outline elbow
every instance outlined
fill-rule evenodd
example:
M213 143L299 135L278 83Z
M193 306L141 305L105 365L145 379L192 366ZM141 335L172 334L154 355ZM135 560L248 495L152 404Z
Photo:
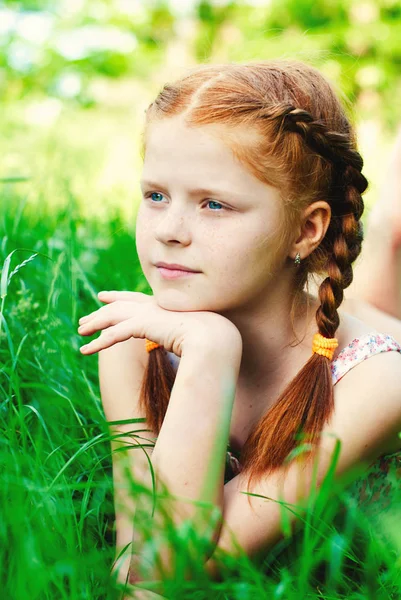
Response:
M218 560L216 559L215 552L218 547L220 536L222 530L223 520L224 519L220 518L215 530L211 544L209 550L205 555L204 560L204 567L205 571L210 578L214 581L219 582L223 581L222 575Z
M222 574L218 561L217 562L213 556L206 561L205 566L205 571L208 575L210 579L216 582L222 582L223 580Z
M217 519L213 515L209 522L215 521L212 533L206 541L208 542L206 546L207 548L203 556L203 563L206 564L210 561L211 558L219 544L221 534L223 525L223 519L222 512L220 507L215 507L217 510Z
M206 569L207 574L216 581L220 581L217 566L213 555L219 543L223 522L220 507L213 506L212 512L208 506L206 519L205 510L198 507L185 513L178 522L176 510L174 522L170 522L168 536L164 530L160 536L155 535L154 556L145 560L144 554L138 546L135 553L131 555L131 560L129 572L129 583L134 585L147 581L160 581L166 578L177 577L177 565L181 563L182 572L186 580L196 579L202 569Z
M195 537L199 551L190 557L188 553L188 546L187 541L185 545L187 549L185 554L188 560L185 575L185 580L194 580L199 574L199 569L203 570L213 581L220 582L222 581L219 562L216 557L215 553L219 543L222 526L222 520L220 517L211 537L210 532L208 534L199 536L200 528L194 525L195 529L198 533Z

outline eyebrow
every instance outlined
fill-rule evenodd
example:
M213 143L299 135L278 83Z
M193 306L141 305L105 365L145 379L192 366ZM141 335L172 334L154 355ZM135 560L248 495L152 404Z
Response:
M196 196L203 195L210 195L212 196L218 194L218 195L229 196L236 198L239 200L243 199L243 195L237 193L233 191L221 189L221 190L217 189L213 190L205 188L195 188L189 191L190 195ZM167 187L155 182L144 180L140 182L141 187L149 187L163 190L167 190Z

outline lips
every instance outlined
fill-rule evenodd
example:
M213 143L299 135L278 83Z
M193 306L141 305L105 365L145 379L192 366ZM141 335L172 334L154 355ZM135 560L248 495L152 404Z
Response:
M155 266L160 267L171 270L176 270L196 273L200 272L180 264L172 263L159 262L155 264L157 265Z

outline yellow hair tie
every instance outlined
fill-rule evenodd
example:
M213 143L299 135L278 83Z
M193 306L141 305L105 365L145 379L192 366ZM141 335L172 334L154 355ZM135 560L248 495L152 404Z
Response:
M146 350L148 353L152 351L152 350L156 348L161 347L158 343L151 341L145 338L146 342Z
M316 353L325 356L331 360L332 360L334 354L334 350L338 347L338 340L335 338L326 338L319 333L316 333L313 338L312 349L313 353ZM146 339L146 350L148 353L157 348L162 346L155 342Z
M334 354L334 350L338 347L338 340L335 338L326 338L319 333L316 333L313 338L312 349L313 353L316 353L326 357L332 360Z

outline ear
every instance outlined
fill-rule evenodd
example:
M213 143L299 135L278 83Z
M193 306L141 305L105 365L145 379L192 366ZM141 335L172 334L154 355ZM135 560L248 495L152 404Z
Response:
M301 215L297 232L297 237L292 246L290 254L291 258L295 259L296 254L299 252L301 259L305 258L317 248L323 239L329 226L331 218L331 206L325 201L317 201L307 206Z

